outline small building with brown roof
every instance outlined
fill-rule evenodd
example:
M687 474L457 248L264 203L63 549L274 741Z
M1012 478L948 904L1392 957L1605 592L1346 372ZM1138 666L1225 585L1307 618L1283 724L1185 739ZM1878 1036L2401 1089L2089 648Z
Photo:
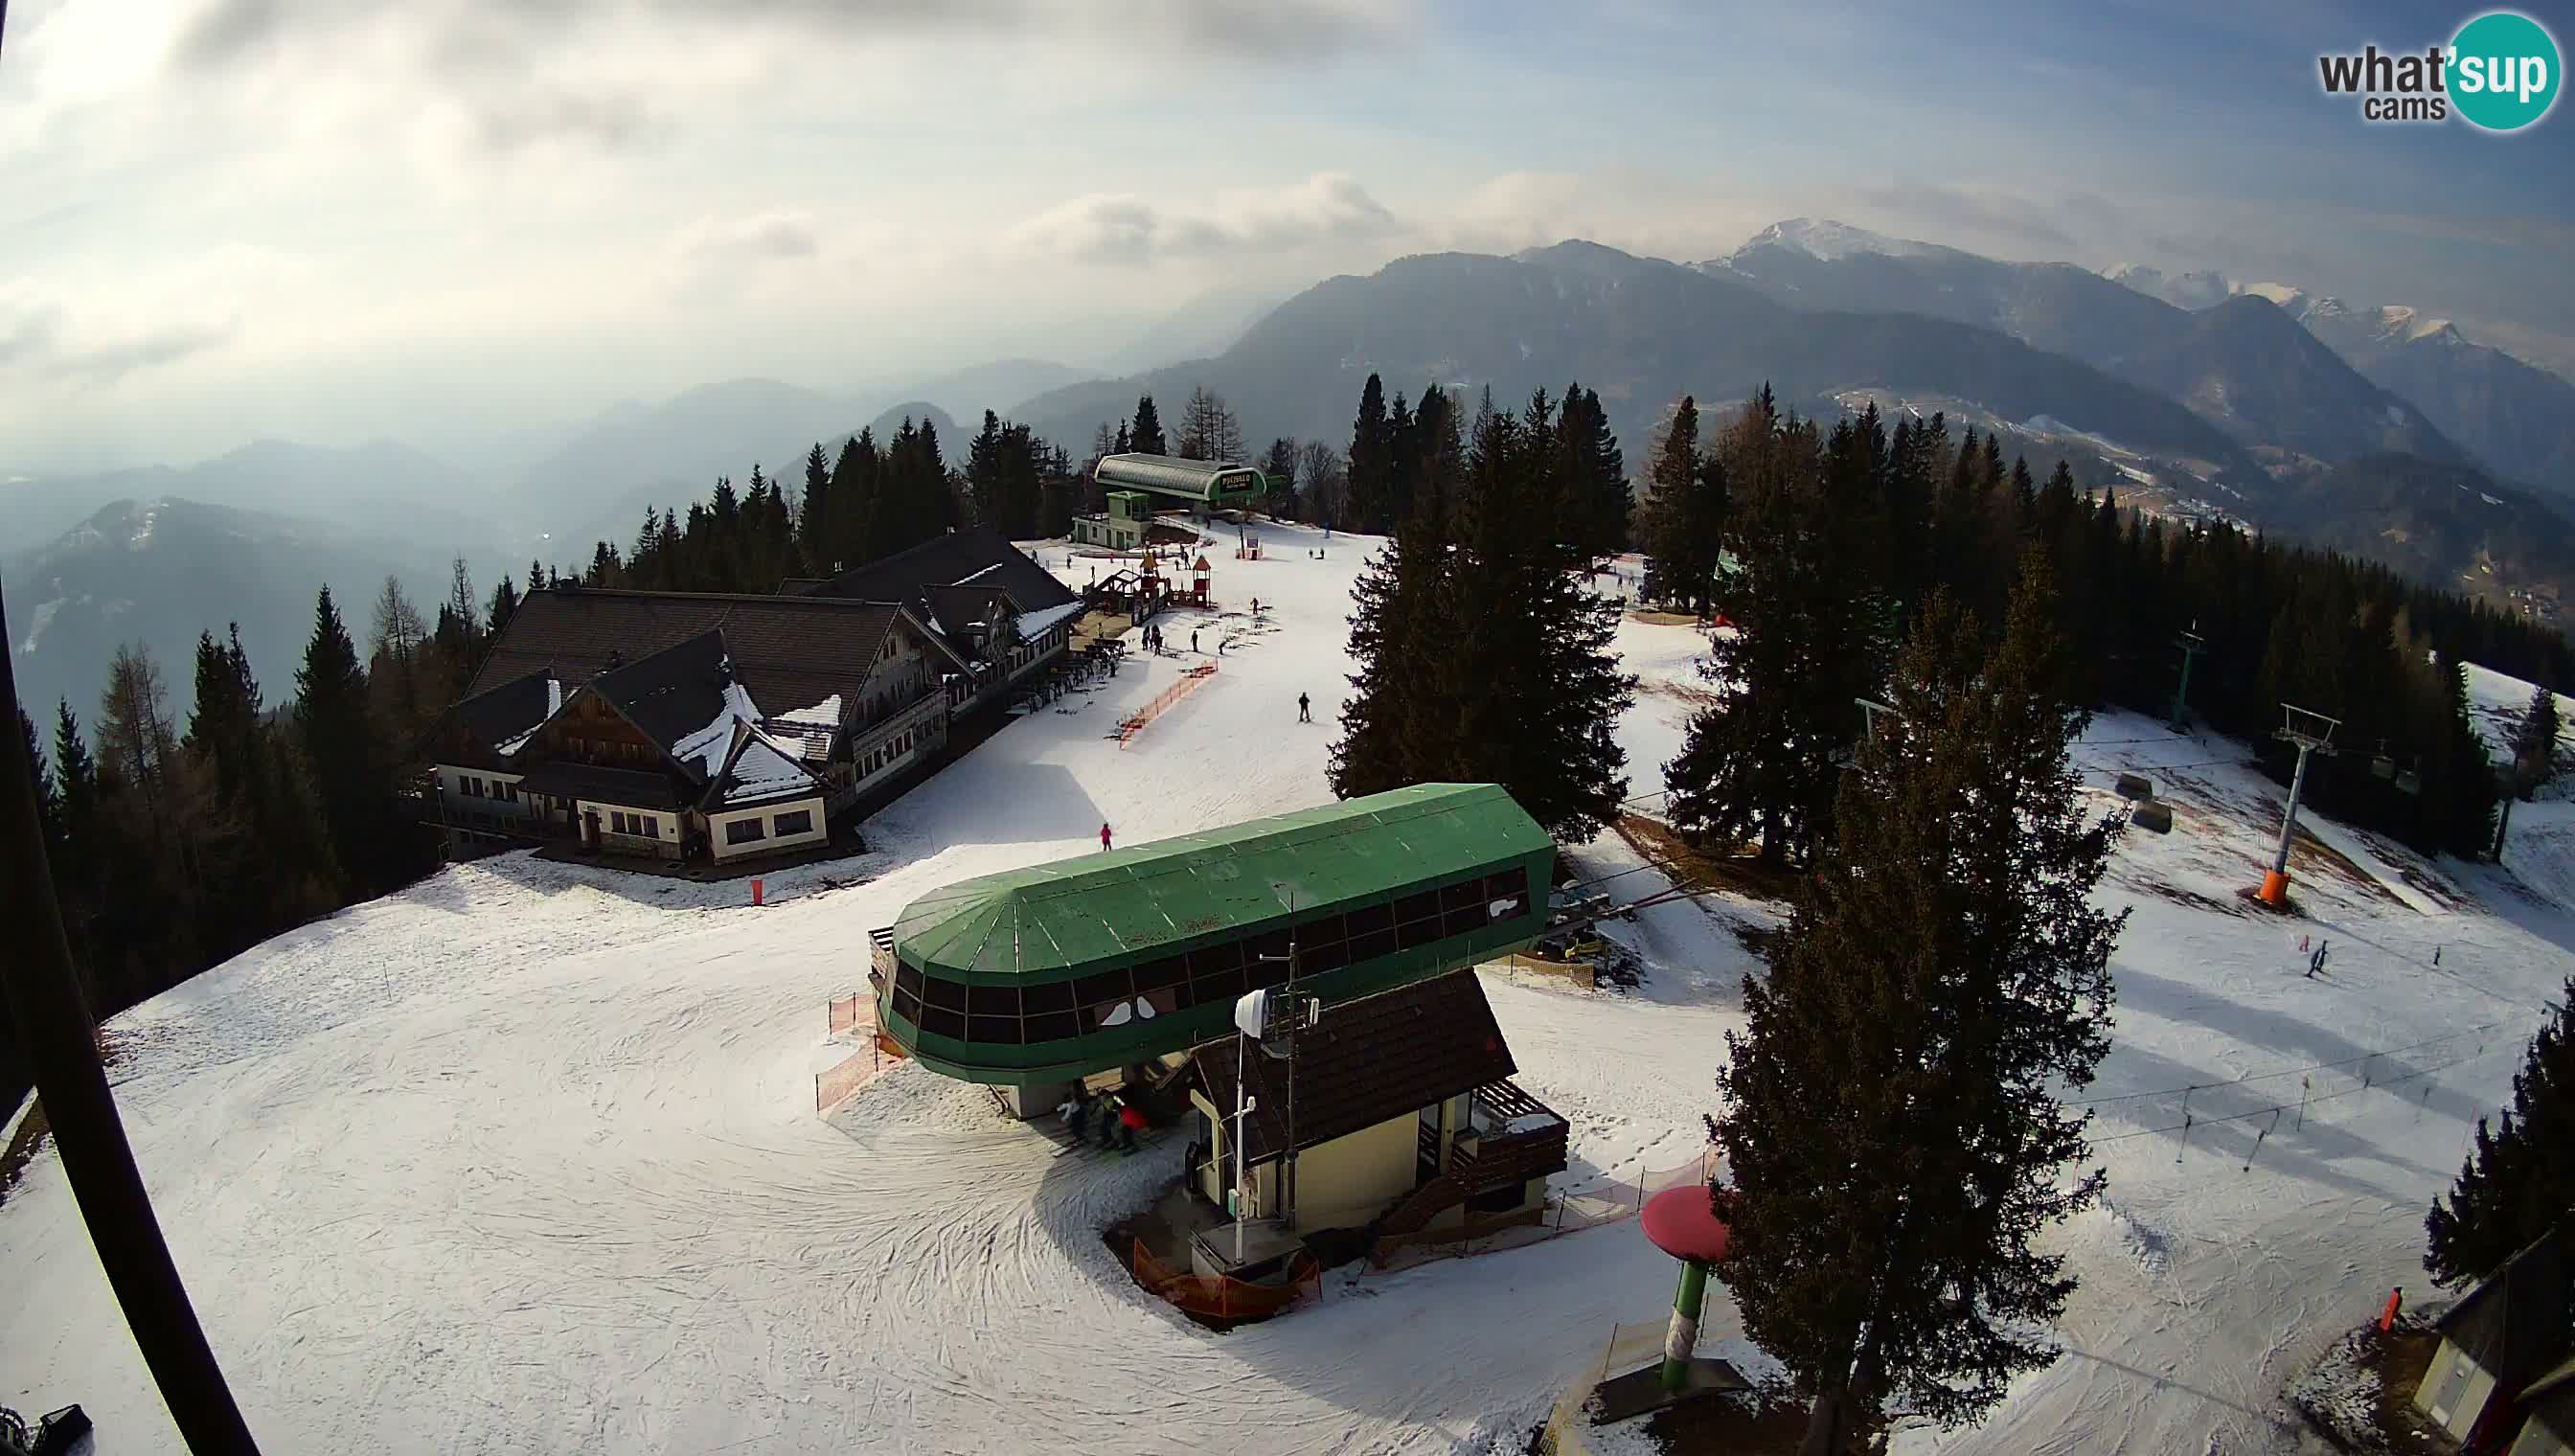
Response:
M2522 1456L2565 1456L2575 1433L2575 1264L2570 1264L2563 1227L2535 1241L2467 1293L2434 1322L2442 1339L2414 1394L2413 1404L2455 1439L2469 1456L2491 1452Z
M1220 1209L1234 1209L1238 1092L1248 1089L1254 1107L1241 1121L1245 1177L1241 1216L1281 1220L1291 1233L1366 1227L1397 1234L1477 1216L1516 1214L1542 1207L1546 1180L1566 1164L1567 1123L1510 1081L1517 1068L1471 967L1332 1006L1294 1034L1293 1058L1275 1057L1263 1044L1230 1037L1194 1048L1191 1101L1198 1120L1188 1176L1192 1190Z

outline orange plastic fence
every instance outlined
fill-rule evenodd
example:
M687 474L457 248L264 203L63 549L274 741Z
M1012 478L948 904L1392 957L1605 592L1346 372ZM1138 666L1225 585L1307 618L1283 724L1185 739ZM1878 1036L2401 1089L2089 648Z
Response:
M866 999L858 993L843 998L834 998L829 1004L829 1030L834 1035L856 1032L862 1021Z
M1217 673L1219 667L1212 663L1187 670L1179 682L1163 692L1144 709L1120 724L1120 740L1122 748L1126 747L1141 730L1163 713Z
M1204 1275L1176 1269L1158 1259L1139 1240L1132 1243L1132 1268L1141 1286L1189 1313L1217 1319L1258 1319L1277 1314L1319 1286L1321 1268L1311 1256L1300 1252L1290 1264L1288 1283L1278 1286L1251 1284L1222 1275Z
M818 1114L827 1112L856 1091L875 1075L881 1065L881 1054L873 1048L853 1054L842 1062L815 1077L815 1101Z

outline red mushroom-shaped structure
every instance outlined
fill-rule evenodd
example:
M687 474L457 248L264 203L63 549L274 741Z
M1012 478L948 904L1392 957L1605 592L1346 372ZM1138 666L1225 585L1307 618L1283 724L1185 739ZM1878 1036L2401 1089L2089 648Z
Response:
M1714 1208L1714 1196L1708 1186L1695 1184L1668 1189L1651 1197L1643 1206L1639 1218L1648 1241L1680 1260L1682 1267L1666 1341L1659 1383L1668 1392L1679 1392L1687 1383L1708 1269L1727 1255L1731 1229Z
M1731 1233L1727 1224L1715 1214L1707 1188L1696 1184L1668 1189L1651 1197L1643 1206L1640 1220L1646 1237L1661 1250L1681 1260L1712 1264L1725 1258Z

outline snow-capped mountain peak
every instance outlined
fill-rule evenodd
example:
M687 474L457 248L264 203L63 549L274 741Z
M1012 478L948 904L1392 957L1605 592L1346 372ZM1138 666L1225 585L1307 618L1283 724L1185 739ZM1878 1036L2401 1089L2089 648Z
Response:
M1738 253L1767 245L1795 250L1820 261L1837 261L1857 254L1874 254L1891 257L1919 256L1931 250L1926 244L1888 237L1833 220L1798 217L1775 223L1756 233Z

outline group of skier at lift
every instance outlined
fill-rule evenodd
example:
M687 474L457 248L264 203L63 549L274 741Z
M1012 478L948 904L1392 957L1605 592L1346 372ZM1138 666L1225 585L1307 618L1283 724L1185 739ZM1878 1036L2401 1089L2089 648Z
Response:
M1058 1109L1077 1148L1093 1140L1086 1132L1096 1108L1098 1114L1096 1140L1100 1149L1130 1152L1136 1150L1138 1134L1150 1125L1145 1113L1116 1092L1107 1093L1097 1099L1090 1098L1084 1086L1078 1081Z

